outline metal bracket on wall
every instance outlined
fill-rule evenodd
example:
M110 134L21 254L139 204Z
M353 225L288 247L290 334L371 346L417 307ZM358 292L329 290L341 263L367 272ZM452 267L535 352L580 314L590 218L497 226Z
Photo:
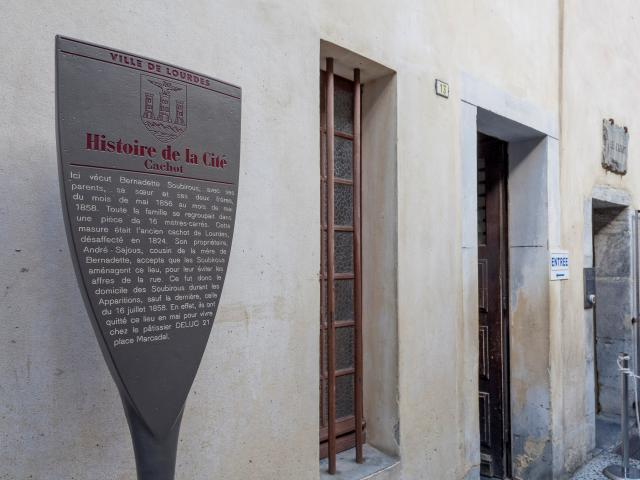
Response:
M595 268L584 268L584 309L590 309L594 307L596 302L596 295Z

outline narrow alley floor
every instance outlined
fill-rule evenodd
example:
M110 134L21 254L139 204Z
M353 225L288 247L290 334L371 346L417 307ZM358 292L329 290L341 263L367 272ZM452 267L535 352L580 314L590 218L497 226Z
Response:
M606 480L603 470L610 465L622 465L622 451L620 426L619 419L602 416L596 416L596 451L601 452L595 454L593 458L574 473L570 480ZM630 425L630 441L629 445L630 459L630 466L640 468L640 438L634 425Z
M572 475L571 480L608 480L602 472L609 465L616 464L621 465L622 461L622 457L617 453L615 448L605 451L594 457L591 461L590 461L584 465L576 472ZM637 468L640 468L640 461L632 458L630 461L630 465Z

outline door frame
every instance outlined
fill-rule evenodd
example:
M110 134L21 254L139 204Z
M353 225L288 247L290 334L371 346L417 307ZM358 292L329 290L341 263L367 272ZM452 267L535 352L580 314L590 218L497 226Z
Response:
M623 189L606 185L595 185L590 194L584 201L583 244L583 268L591 268L595 266L594 255L593 220L593 200L619 206L627 210L631 227L631 249L630 254L632 273L632 286L633 291L632 313L637 319L640 314L640 307L638 297L639 292L638 288L638 248L636 236L636 213L630 193ZM596 373L595 326L595 313L593 307L583 310L584 325L586 326L585 345L586 358L590 360L585 363L585 422L588 429L588 444L590 449L596 448L596 419L597 415L596 408L597 398L596 394L597 382ZM635 365L636 370L639 365Z
M562 327L562 311L557 300L561 297L560 282L549 282L548 258L550 250L560 246L560 204L559 125L557 116L500 88L463 73L461 81L460 156L462 231L462 317L459 325L461 340L458 356L467 378L477 377L478 347L478 288L476 168L476 144L478 131L509 142L509 299L511 464L514 478L551 478L560 474L564 467L561 456L553 448L562 448L561 416L563 407L561 395L562 376L552 374L561 370ZM469 471L479 470L480 456L478 429L478 378L462 387L463 395L474 399L475 406L469 400L460 400L463 427L466 432L463 453ZM472 336L464 333L470 330L476 334Z

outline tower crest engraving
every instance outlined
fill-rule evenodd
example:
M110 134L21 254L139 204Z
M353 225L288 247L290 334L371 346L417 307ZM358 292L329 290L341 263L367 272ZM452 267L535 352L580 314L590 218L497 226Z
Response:
M141 121L145 126L156 138L165 143L173 141L186 131L187 127L187 84L150 75L142 74L140 78L140 107Z

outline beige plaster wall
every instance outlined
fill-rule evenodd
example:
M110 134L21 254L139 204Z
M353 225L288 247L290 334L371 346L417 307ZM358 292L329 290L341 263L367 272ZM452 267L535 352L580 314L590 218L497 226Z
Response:
M477 444L477 400L477 325L466 321L462 314L461 205L459 150L461 80L463 72L476 77L557 116L558 88L558 5L556 1L542 2L369 2L364 9L357 2L325 2L321 34L329 40L388 66L397 72L398 94L398 257L400 384L400 448L404 479L475 478L478 474L479 454ZM434 95L433 84L435 77L451 82L452 96L448 101ZM368 25L361 30L354 25Z
M593 361L587 345L592 341L591 318L582 308L582 268L587 254L584 250L589 240L582 237L587 213L585 208L596 185L608 186L628 192L631 196L633 208L640 209L640 169L636 167L640 147L639 128L640 93L635 86L640 80L640 72L637 67L640 61L640 4L629 0L610 2L565 0L565 9L562 99L561 173L562 197L562 242L570 251L573 264L572 280L564 283L562 293L563 300L562 335L565 340L557 360L565 374L562 381L565 455L565 465L568 470L575 468L594 445L593 426L586 418L592 416L593 408L585 390L593 386L592 369L585 368L585 362ZM630 134L628 175L621 176L606 172L601 168L602 138L602 121L613 117L618 124L628 126Z
M0 236L2 242L0 315L3 332L0 353L0 478L130 480L136 476L128 431L118 396L102 359L81 301L64 235L57 180L54 96L54 35L59 33L162 59L243 86L241 165L237 222L228 275L211 340L187 404L178 455L177 478L186 480L223 479L303 479L317 476L318 429L318 247L318 40L314 2L298 2L296 9L287 2L34 1L4 3L0 36L4 51L0 80L3 109L0 131L3 147Z
M5 160L0 167L1 320L5 334L0 354L0 456L4 477L130 479L135 474L128 433L115 388L103 363L82 305L66 246L59 199L55 149L53 36L59 33L165 60L240 85L243 89L242 160L237 224L228 275L210 344L188 402L183 424L177 477L183 479L317 479L318 311L318 66L320 39L328 40L397 71L397 219L398 349L401 476L406 480L475 477L478 461L475 401L477 353L474 327L463 318L462 295L460 154L461 78L467 73L555 116L558 109L559 4L554 0L533 2L522 0L283 1L97 2L14 1L3 7L1 93L0 137ZM601 23L593 0L570 28L581 39L584 22ZM597 171L597 144L591 150L568 135L577 160L591 157ZM452 96L447 100L434 96L435 77L451 82ZM601 113L588 115L578 107L575 114L586 121L593 116L593 141L598 142ZM620 98L617 116L633 129L630 104ZM568 311L567 335L580 331L580 315ZM581 351L571 344L563 360L568 368ZM567 400L568 427L581 423ZM565 387L578 395L579 378ZM575 281L567 287L575 298L580 287ZM632 62L611 73L631 73ZM584 57L574 68L586 68L592 59ZM575 230L566 223L567 243Z

